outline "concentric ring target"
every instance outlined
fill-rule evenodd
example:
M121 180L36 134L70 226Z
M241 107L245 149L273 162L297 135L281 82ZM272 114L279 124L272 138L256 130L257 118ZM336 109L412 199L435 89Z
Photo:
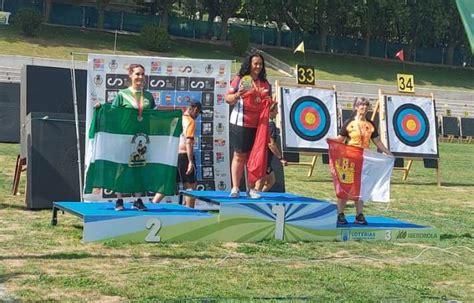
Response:
M329 112L325 104L320 100L312 96L304 96L297 99L292 106L290 112L290 121L292 128L299 137L308 141L317 141L324 137L327 133L330 127L331 120Z
M424 111L419 107L413 104L405 104L397 108L393 116L393 125L396 135L400 141L407 145L412 147L421 145L425 142L428 137L430 130L429 122L427 117Z

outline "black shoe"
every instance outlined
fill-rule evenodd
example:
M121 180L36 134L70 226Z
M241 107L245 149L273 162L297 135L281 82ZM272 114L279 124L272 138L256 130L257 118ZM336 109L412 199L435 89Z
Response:
M354 225L355 224L366 225L368 224L363 214L361 213L359 214L355 217Z
M117 199L115 206L115 211L122 211L126 208L124 208L124 204L123 199L119 198L121 199Z
M141 197L140 199L139 197L137 200L133 202L133 209L134 209L138 210L143 211L147 210L147 208L142 201Z
M337 223L340 224L348 224L348 222L345 217L344 213L339 213L337 217Z

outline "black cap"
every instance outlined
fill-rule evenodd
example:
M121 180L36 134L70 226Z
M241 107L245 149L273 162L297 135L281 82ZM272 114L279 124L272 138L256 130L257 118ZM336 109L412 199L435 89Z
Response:
M194 108L198 108L198 113L202 113L202 103L198 101L194 100L191 100L189 104L189 106Z

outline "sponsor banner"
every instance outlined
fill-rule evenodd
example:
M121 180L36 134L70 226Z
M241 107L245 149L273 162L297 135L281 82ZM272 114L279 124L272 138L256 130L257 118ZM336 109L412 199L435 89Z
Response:
M389 229L351 228L340 228L339 237L340 241L369 240L394 241L439 241L439 231L433 228L405 229Z
M194 100L201 102L203 112L196 121L196 137L194 149L198 182L198 188L208 190L228 191L230 187L228 121L228 107L224 101L224 96L227 90L231 74L231 61L225 60L205 60L173 58L107 55L103 54L89 54L88 61L88 75L86 116L87 134L92 118L95 103L111 103L118 91L129 86L128 70L129 64L142 64L145 68L145 88L152 93L158 108L165 109L185 109L189 101ZM84 196L86 200L112 200L116 197L113 192L108 190L96 189L93 194ZM211 208L206 203L199 201L196 208ZM167 198L164 200L176 202L177 198ZM91 162L86 156L85 161L86 165Z

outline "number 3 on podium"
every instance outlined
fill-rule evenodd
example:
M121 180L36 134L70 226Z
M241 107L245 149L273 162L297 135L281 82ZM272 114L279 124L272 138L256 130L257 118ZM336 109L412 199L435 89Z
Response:
M414 76L413 75L405 74L397 74L398 90L400 92L413 93L415 90L414 80Z

